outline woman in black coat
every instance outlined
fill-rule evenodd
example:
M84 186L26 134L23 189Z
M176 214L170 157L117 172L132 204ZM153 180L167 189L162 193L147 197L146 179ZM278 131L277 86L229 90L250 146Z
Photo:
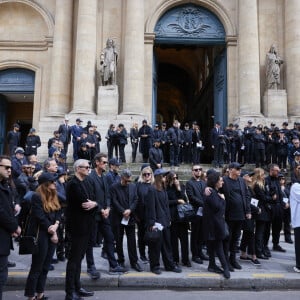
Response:
M31 128L28 135L27 135L26 139L25 150L25 156L34 155L32 154L37 155L37 147L38 149L41 145L41 141L39 136L35 134L37 133L36 132L34 128Z
M210 195L205 195L203 209L203 224L206 224L204 232L204 236L207 243L208 250L209 256L209 262L208 271L219 273L223 273L224 277L229 280L230 276L229 267L225 256L225 252L223 246L223 241L228 238L227 233L225 219L225 208L226 204L224 195L219 193L218 190L223 186L223 180L219 172L213 171L207 175L207 185L210 189ZM222 265L223 271L216 265L215 260L215 255L216 253Z
M183 204L187 202L187 196L186 198L184 187L182 187L179 181L177 173L171 171L167 177L167 191L169 202L171 221L170 231L171 235L171 241L173 257L175 263L179 264L179 247L178 240L180 240L181 248L181 257L183 266L191 267L191 264L189 260L188 241L188 237L189 221L179 221L178 219L177 204Z
M43 172L38 179L39 185L35 194L33 194L31 201L32 203L30 224L28 224L28 228L27 235L32 236L38 236L38 253L32 255L32 264L27 278L24 295L30 300L37 299L46 299L44 292L48 271L58 240L57 233L56 234L61 218L61 209L57 195L55 182L56 176L47 172Z
M268 257L264 251L264 239L266 224L271 221L271 202L270 204L267 195L266 197L265 182L265 171L261 168L254 169L254 174L252 178L251 188L253 196L255 199L259 200L258 205L259 210L260 208L261 213L256 215L255 234L255 250L257 258L262 259L268 259Z

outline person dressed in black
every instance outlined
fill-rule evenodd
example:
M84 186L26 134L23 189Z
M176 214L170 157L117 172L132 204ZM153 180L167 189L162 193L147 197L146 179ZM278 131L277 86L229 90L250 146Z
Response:
M20 146L20 144L21 134L19 130L20 130L20 126L18 123L14 123L16 124L13 124L13 129L8 132L7 137L7 141L9 149L9 155L12 156L14 155L16 148Z
M285 130L281 130L280 129L279 134L275 139L275 144L276 152L278 160L278 164L282 172L285 173L287 172L287 166L288 148L288 139L285 134L284 131Z
M37 236L38 244L38 253L32 255L32 264L27 278L24 295L30 300L39 299L47 299L44 296L44 292L47 276L51 262L58 240L57 231L61 218L61 207L58 199L55 182L57 178L55 175L48 172L43 172L38 179L39 186L36 190L31 199L31 205L30 220L27 225L29 230L24 234L31 236Z
M108 129L107 133L105 137L107 141L108 157L108 159L111 159L113 156L113 152L115 149L115 157L118 157L118 142L117 133L115 129L115 125L111 123Z
M202 169L199 164L192 167L192 177L186 184L186 191L188 198L194 209L196 214L195 218L191 222L191 241L190 239L192 257L192 261L199 264L203 264L203 260L208 260L208 256L203 253L203 246L204 242L203 235L203 220L202 216L203 216L202 212L203 208L203 195L206 184L201 178L202 173Z
M145 203L148 192L154 182L154 177L153 172L150 166L146 164L146 167L142 166L140 175L136 184L137 188L138 203L135 212L138 230L138 246L139 250L140 258L143 263L148 263L148 259L146 255L146 245L144 239L145 232L146 228L145 217L146 212L145 209Z
M80 279L81 267L81 263L88 246L89 241L95 225L95 216L97 204L93 190L93 186L91 185L90 181L86 180L90 170L89 161L81 159L75 161L74 166L75 176L67 183L66 188L67 203L66 214L66 233L70 239L70 247L66 269L66 280L65 287L66 295L65 300L78 300L82 299L81 296L92 296L94 293L87 290L81 287Z
M223 177L224 183L222 189L223 194L224 192L226 203L226 211L225 218L229 228L229 261L230 265L229 266L230 270L242 268L236 260L236 247L238 243L241 233L242 226L245 220L251 218L250 199L247 187L244 181L240 176L241 172L241 166L238 162L234 162L228 165L229 171L229 175Z
M247 124L244 128L244 137L245 155L245 161L243 161L247 164L252 163L254 158L253 155L254 155L253 144L253 136L255 132L255 127L251 125L253 124L252 120L248 120Z
M185 192L184 186L181 185L177 173L171 171L167 176L167 189L166 189L168 196L170 212L171 220L171 224L170 229L172 250L173 258L176 264L179 265L179 245L178 240L180 241L181 255L182 264L187 267L191 267L191 263L189 259L188 233L189 225L189 221L179 221L178 219L177 204L184 204L187 202L187 198Z
M280 233L282 228L283 218L283 209L288 207L288 203L283 203L283 196L280 185L279 180L279 174L280 170L278 164L271 164L269 167L269 176L265 180L265 187L268 199L271 204L271 222L268 222L266 228L264 242L265 250L265 254L266 252L269 257L270 255L268 248L268 243L271 231L272 226L272 235L273 251L282 252L286 252L286 250L282 248L279 244L280 237Z
M160 146L161 142L160 139L156 139L155 138L153 147L150 148L149 153L149 160L150 166L154 172L157 168L162 168L163 158L163 154L161 148L160 150Z
M174 120L173 125L173 126L168 129L168 133L167 134L169 146L170 160L170 166L173 167L178 167L179 165L179 155L180 147L182 143L182 135L180 127L179 129L179 124L178 120Z
M151 148L152 142L152 135L153 131L151 127L148 125L147 124L147 120L143 120L142 123L142 127L139 128L139 130L138 135L140 139L139 148L140 153L142 153L144 163L148 161L149 155L149 149Z
M225 250L223 246L224 241L228 238L226 231L225 214L225 210L226 204L224 195L219 192L223 185L223 180L219 172L211 171L207 176L207 187L211 189L209 195L204 197L203 214L203 219L206 225L204 232L205 238L207 242L208 251L209 255L209 260L208 271L218 273L222 273L226 279L230 278L229 266L226 257ZM215 258L216 253L222 265L223 271L216 265Z
M162 255L162 259L166 271L170 271L178 273L182 272L181 268L176 265L173 259L170 232L170 224L171 220L168 197L167 193L165 189L167 171L163 169L157 169L154 173L155 180L153 188L149 189L148 193L145 200L146 224L148 230L161 230L160 240L156 242L149 242L148 245L149 252L150 268L153 273L158 275L161 274L160 263L160 252ZM160 226L160 228L156 227Z
M26 138L25 149L25 154L27 157L32 154L37 155L37 149L41 146L41 142L40 138L36 133L36 132L35 128L31 128L29 131L29 133Z
M65 117L64 121L61 125L60 123L58 130L59 134L59 139L63 142L64 146L65 153L67 156L68 148L68 147L71 141L71 127L69 124L69 118L67 117Z
M123 243L124 231L126 232L127 240L127 245L129 260L132 268L138 272L142 272L143 270L139 264L138 261L136 245L135 228L136 221L134 214L137 204L137 198L136 185L130 182L133 180L131 179L132 175L130 170L124 169L121 174L121 181L116 183L111 186L111 197L113 210L112 211L112 216L113 228L114 236L116 240L116 249L118 257L118 261L121 266L124 266L125 259L124 254L123 247Z
M262 133L262 128L258 127L255 129L255 133L253 135L254 152L256 168L265 166L264 165L265 159L265 138L263 134Z
M9 157L1 155L0 158L0 242L1 240L0 247L0 300L2 300L2 296L3 288L7 280L8 274L8 258L11 249L13 249L12 237L16 237L20 235L21 230L14 215L14 211L12 201L12 191L7 183L10 177L11 173L11 162Z
M200 153L203 148L202 144L201 135L200 129L198 124L195 122L193 122L192 137L192 161L193 165L200 164Z
M127 145L128 141L127 142L128 134L126 128L125 129L124 124L120 123L117 128L116 132L117 132L118 145L119 149L119 159L121 163L126 163L125 150L125 146Z
M215 167L223 167L224 161L224 150L226 146L226 142L224 133L220 122L216 122L214 128L212 129L210 134L211 146L214 152L214 156L213 165Z
M264 239L266 224L270 221L271 205L266 195L265 184L265 171L261 168L256 168L252 177L252 181L250 186L252 193L253 197L258 200L258 207L261 212L256 215L255 226L255 251L257 258L266 260L269 258L264 248Z
M139 142L138 129L138 123L135 122L130 130L130 138L132 149L132 163L135 163L136 161L136 156Z

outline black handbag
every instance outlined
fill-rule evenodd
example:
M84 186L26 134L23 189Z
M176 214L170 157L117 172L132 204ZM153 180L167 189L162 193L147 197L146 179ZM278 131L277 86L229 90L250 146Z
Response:
M39 227L38 227L36 236L33 236L27 235L27 229L28 229L31 217L31 210L26 219L25 225L20 237L19 242L19 255L36 254L38 253L38 243L39 231Z
M190 203L187 203L183 204L178 204L177 207L178 217L178 221L191 221L195 216L196 215L193 207Z
M162 234L160 230L156 229L153 230L147 229L144 236L144 242L147 244L151 243L155 243L159 241L161 237L161 233Z

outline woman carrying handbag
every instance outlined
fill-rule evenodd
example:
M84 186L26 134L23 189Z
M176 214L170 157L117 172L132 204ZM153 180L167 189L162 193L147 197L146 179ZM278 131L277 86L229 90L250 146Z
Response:
M37 299L48 299L44 295L44 289L50 264L58 241L57 232L61 217L61 209L57 195L56 186L56 175L47 172L43 172L38 179L39 186L36 191L32 196L31 219L28 229L28 235L36 236L38 230L38 253L32 255L32 264L27 278L24 295L30 300Z

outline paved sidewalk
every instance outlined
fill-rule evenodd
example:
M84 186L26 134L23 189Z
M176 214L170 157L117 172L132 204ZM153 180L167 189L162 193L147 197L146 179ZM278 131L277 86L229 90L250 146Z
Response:
M108 262L100 256L101 248L94 248L95 259L97 270L101 272L101 278L97 280L90 279L86 272L86 263L84 258L82 269L82 274L81 279L83 287L87 287L94 290L106 288L167 288L172 289L177 288L200 289L300 289L300 274L294 272L293 268L295 264L294 246L281 241L281 246L287 250L287 253L272 252L272 258L268 260L261 260L261 267L254 266L250 261L239 261L242 266L242 270L237 270L231 273L231 279L225 280L222 275L208 272L207 269L208 262L206 261L201 265L192 262L192 268L182 267L183 272L179 274L176 273L163 271L161 275L155 275L149 271L149 264L141 264L145 271L140 273L130 269L128 273L123 275L108 275ZM31 259L31 255L18 255L18 246L15 244L15 249L9 257L10 261L16 262L16 268L9 268L9 276L6 289L24 289L26 278L30 267ZM64 289L66 262L61 262L54 265L56 270L48 272L47 288L60 289ZM127 265L129 267L128 258Z

